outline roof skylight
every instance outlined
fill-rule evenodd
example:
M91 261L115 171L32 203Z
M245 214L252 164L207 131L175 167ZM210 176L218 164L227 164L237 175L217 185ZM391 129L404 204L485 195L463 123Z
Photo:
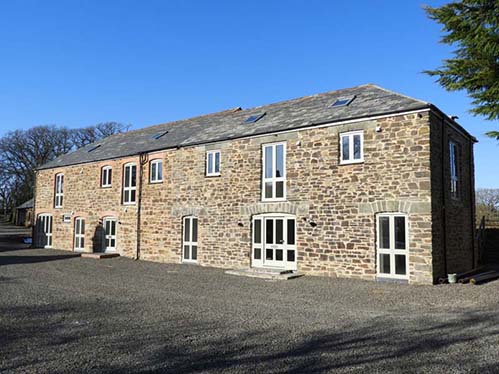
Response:
M264 112L260 113L258 113L250 116L243 122L245 123L254 123L261 119L266 113Z
M95 145L87 151L89 153L99 148L100 147L102 146L99 144L97 145Z
M346 106L350 104L355 98L355 96L350 96L352 97L344 97L336 99L331 105L331 107L337 107Z
M164 132L157 133L152 136L152 138L156 140L161 138L163 136L167 134L169 132L167 131L162 131Z

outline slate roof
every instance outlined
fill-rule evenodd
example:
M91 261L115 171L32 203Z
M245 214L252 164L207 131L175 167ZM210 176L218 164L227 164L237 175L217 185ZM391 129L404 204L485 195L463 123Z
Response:
M33 208L34 206L34 200L33 198L25 202L18 206L17 207L16 209L24 209Z
M38 168L45 169L116 158L159 150L207 143L301 128L326 123L378 115L428 108L431 104L370 84L354 87L290 100L243 110L239 108L153 126L111 136L62 156ZM340 98L352 97L356 98L347 106L331 107L332 102ZM255 123L243 123L249 116L265 112L265 115ZM169 131L158 139L153 139L153 135ZM95 145L99 147L89 152Z

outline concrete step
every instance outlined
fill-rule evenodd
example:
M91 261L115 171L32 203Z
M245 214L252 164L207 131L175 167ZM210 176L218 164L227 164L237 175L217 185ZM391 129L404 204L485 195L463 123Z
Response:
M226 274L256 278L271 280L288 280L296 278L303 276L304 275L296 271L286 270L273 269L251 268L246 268L244 269L233 269L225 271Z
M81 255L82 258L98 259L104 259L118 257L120 256L119 253L86 253L85 252L81 253Z

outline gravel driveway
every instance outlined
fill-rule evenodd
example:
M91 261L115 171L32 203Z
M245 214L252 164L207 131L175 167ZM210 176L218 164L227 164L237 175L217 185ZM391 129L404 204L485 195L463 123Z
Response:
M269 281L225 275L222 270L195 266L162 264L119 258L98 261L73 257L68 252L24 249L5 239L0 245L0 371L5 372L168 372L180 373L227 372L301 373L332 372L495 372L499 372L499 281L483 285L416 286L314 277L305 277L290 281Z

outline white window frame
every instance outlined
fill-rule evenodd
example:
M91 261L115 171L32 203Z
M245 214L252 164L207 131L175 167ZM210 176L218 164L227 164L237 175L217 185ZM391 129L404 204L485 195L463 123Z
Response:
M110 166L105 166L101 168L101 187L106 188L108 188L112 186L112 167Z
M63 207L64 187L64 174L62 173L58 173L55 177L55 188L54 203L54 207L57 208L61 208Z
M74 221L74 251L80 252L84 250L85 234L85 219L82 217L76 217ZM83 246L81 245L82 243L83 241Z
M340 152L339 157L341 165L349 164L362 163L364 162L364 130L355 130L357 131L352 131L341 133L339 137L340 145ZM354 159L354 135L360 135L360 159ZM348 136L349 142L349 158L346 160L343 159L343 138Z
M206 176L219 176L222 174L220 173L221 167L221 151L219 150L212 150L206 152ZM219 168L217 172L216 167L216 158L217 154L219 158L219 165L218 163ZM211 165L212 172L209 172L209 171Z
M136 203L137 195L136 188L137 190L137 167L136 163L128 163L124 165L123 170L123 205L133 205ZM135 186L132 186L133 177L132 168L135 167ZM128 181L125 180L126 176L126 168L130 168L129 176L129 180ZM126 199L126 192L130 192L129 193L130 200L128 202ZM133 201L131 200L132 192L133 191L135 191L135 198ZM128 183L129 184L127 187L127 181Z
M287 173L286 168L286 164L287 154L286 150L287 142L277 142L275 143L262 144L262 186L261 197L262 201L272 202L273 201L287 201L287 182L286 177ZM283 146L283 176L279 177L275 177L275 172L277 163L276 156L276 148L279 144ZM272 148L272 176L268 178L265 176L266 172L266 148ZM272 197L268 198L265 195L265 188L266 182L272 182ZM276 190L277 182L283 182L283 197L276 197Z
M199 256L199 248L198 244L199 236L199 217L191 215L183 217L182 222L182 249L181 247L182 255L182 262L187 263L196 263ZM193 241L193 220L196 219L197 223L197 236L196 241ZM185 240L185 226L186 228L185 222L190 219L188 238L188 240ZM189 250L190 258L186 259L184 251L185 246L189 246ZM192 248L194 245L196 248L196 259L192 259Z
M116 217L106 217L103 219L104 237L104 249L106 253L113 252L115 252L117 247L117 239L118 221ZM106 222L110 222L111 228L112 226L113 221L114 223L114 228L115 226L114 234L107 234L106 231ZM111 242L114 238L114 246L108 246L108 243L112 243Z
M150 177L149 179L150 183L159 183L163 182L163 160L161 159L154 159L150 161L149 172ZM153 166L154 164L156 173L154 175L153 172ZM158 178L159 172L161 173L161 178Z
M449 151L450 173L450 194L453 199L459 199L459 192L460 194L459 187L459 156L460 158L459 151L459 145L455 141L449 140Z
M408 219L408 215L404 213L379 213L376 217L376 247L377 251L376 258L377 276L380 278L388 278L404 280L408 280L409 278L410 237ZM405 249L395 249L395 217L404 217L405 221ZM389 217L389 248L381 248L381 241L380 218L383 217ZM404 255L406 262L406 275L396 274L395 269L395 255ZM380 272L380 263L381 265L380 256L382 254L386 254L390 255L390 274Z
M38 215L37 224L42 224L43 226L38 228L37 235L45 235L44 248L52 248L53 236L53 216L47 213L43 213ZM38 236L37 240L39 245L41 239Z

